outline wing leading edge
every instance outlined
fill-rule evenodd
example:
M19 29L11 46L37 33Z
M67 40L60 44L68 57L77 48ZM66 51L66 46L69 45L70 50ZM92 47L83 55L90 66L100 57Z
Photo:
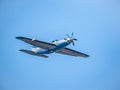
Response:
M43 54L35 54L34 52L27 50L21 49L20 51L28 54L38 56L46 58L47 58L49 57Z
M89 57L89 55L76 51L68 48L62 48L64 49L57 50L56 53L64 54L67 55L76 56L85 57Z
M40 48L45 49L47 50L52 49L56 47L56 45L49 43L41 41L35 40L29 39L31 38L21 37L17 37L15 38L23 41L29 44L40 47Z

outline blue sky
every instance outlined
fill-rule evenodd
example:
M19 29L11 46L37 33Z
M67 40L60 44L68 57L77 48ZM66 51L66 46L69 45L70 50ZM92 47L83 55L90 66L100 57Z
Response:
M0 51L1 49L0 56L0 86L1 90L120 90L120 30L120 0L33 0L1 0L0 3ZM76 34L73 36L79 40L75 44L75 48L71 45L67 47L89 54L91 56L88 58L81 58L68 56L57 54L51 54L48 59L38 57L33 56L17 51L22 48L25 49L30 49L30 45L15 39L16 36L22 36L32 38L34 38L48 42L51 42L52 40L65 38L66 34L70 34L73 32Z

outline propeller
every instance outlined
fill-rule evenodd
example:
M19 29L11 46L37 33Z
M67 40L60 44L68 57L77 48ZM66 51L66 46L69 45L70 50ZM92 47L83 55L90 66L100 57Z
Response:
M74 40L77 41L76 37L75 39L74 37L73 39L74 33L72 33L71 36L67 34L66 34L68 38L70 38L72 41L72 45L75 46L74 41Z

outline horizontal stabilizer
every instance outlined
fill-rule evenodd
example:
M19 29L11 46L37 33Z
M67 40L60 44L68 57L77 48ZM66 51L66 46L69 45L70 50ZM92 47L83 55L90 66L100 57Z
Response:
M29 54L42 57L47 58L49 57L43 54L37 54L32 51L22 49L20 50L19 51Z

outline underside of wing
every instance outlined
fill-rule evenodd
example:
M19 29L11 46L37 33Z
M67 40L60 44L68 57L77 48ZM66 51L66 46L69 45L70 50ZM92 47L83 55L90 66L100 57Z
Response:
M49 43L41 41L35 40L30 39L30 38L21 37L17 37L15 38L23 41L29 44L40 47L40 48L45 49L47 50L52 49L56 47L56 45Z
M21 49L20 51L28 54L38 56L46 58L47 58L49 57L43 54L35 54L34 52L27 50Z
M89 55L76 51L68 48L62 48L64 49L57 50L56 53L64 54L67 55L76 56L85 57L89 57Z

